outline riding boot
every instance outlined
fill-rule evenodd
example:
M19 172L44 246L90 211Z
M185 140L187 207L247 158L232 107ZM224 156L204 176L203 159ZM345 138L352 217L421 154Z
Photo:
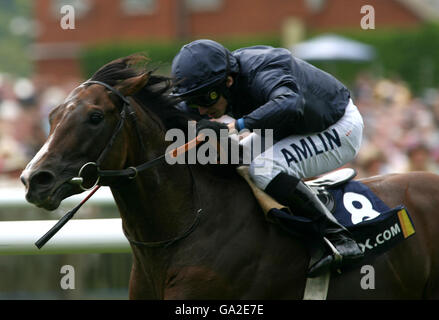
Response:
M337 269L343 264L349 263L362 257L363 253L347 229L340 224L312 190L301 180L281 172L267 187L265 191L272 196L282 204L287 205L292 211L308 218L312 220L318 232L330 249L331 252L312 265L308 271L308 277L314 277L331 268Z

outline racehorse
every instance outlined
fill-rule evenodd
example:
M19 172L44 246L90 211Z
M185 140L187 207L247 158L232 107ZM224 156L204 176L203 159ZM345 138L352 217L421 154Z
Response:
M192 118L175 108L177 101L169 96L170 79L137 67L144 57L133 55L112 61L99 69L91 78L72 91L65 101L52 111L49 117L51 128L47 141L23 172L21 178L26 187L26 199L37 206L50 210L56 209L62 200L71 195L83 192L82 185L70 183L85 164L91 162L86 173L79 174L92 186L96 172L116 172L102 177L98 184L110 186L122 219L122 227L132 247L133 263L129 286L129 298L134 299L302 299L310 255L302 241L288 234L276 225L268 223L248 184L239 176L232 165L169 164L161 158L171 142L165 140L165 132L171 128L187 129L187 122ZM361 287L361 266L349 269L341 274L333 273L327 299L438 299L439 294L439 215L435 212L439 207L439 175L419 172L379 176L361 180L390 207L404 205L410 213L417 233L378 257L366 259L363 264L373 266L376 287L366 290ZM141 172L136 170L143 162L151 164Z

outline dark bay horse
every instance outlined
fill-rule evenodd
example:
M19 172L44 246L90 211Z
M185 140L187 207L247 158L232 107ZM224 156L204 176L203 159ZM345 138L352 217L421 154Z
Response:
M289 235L278 226L266 222L263 214L249 187L232 166L169 164L161 160L135 177L108 177L99 181L104 185L109 185L120 212L124 229L130 241L134 258L129 287L130 298L140 299L303 299L309 255L302 242ZM175 102L167 94L167 79L133 67L141 58L135 55L111 62L97 71L90 80L73 90L63 103L50 113L51 130L47 142L24 170L21 178L26 187L26 197L29 202L49 210L56 209L64 198L84 191L77 185L70 183L84 164L101 158L100 169L119 170L138 165L163 155L171 142L165 142L165 131L173 127L187 130L188 116L175 109ZM361 288L361 266L332 276L328 294L328 299L439 299L439 176L429 173L411 173L382 176L363 180L388 206L405 205L411 215L416 229L416 234L384 254L363 263L374 267L375 288L367 290ZM128 97L132 110L127 114L121 111L124 97ZM118 91L112 91L106 86L92 81L100 81ZM122 114L126 119L120 126Z

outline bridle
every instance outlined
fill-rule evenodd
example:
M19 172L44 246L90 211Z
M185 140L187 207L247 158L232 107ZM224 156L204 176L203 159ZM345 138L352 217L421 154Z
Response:
M116 177L132 179L136 178L139 173L160 163L168 156L177 157L195 146L204 140L204 136L202 133L186 144L154 159L143 163L135 167L131 166L127 168L119 170L101 170L100 165L112 147L116 139L123 127L127 116L133 121L142 152L145 152L144 144L137 123L137 117L135 112L131 105L131 102L115 88L101 81L89 80L81 85L98 84L104 86L122 100L123 104L120 114L120 118L115 130L109 140L109 141L95 162L86 162L80 169L77 177L70 178L69 183L78 185L83 191L93 189L87 197L83 201L70 211L63 216L47 233L38 240L35 244L39 249L59 231L74 215L85 202L100 188L99 184L101 177ZM188 236L195 228L198 224L202 213L202 209L197 209L193 223L183 233L176 237L166 240L154 242L148 242L138 241L130 238L125 229L123 229L126 237L130 243L138 246L151 247L166 247ZM83 185L84 181L83 175L87 167L95 167L96 179L92 187L87 187ZM192 180L195 189L195 181L190 167L188 165ZM197 194L196 190L193 191Z
M134 125L142 152L145 153L145 148L137 123L137 117L135 112L131 105L131 102L115 88L101 81L89 80L82 85L97 84L104 86L123 101L123 105L120 112L120 118L114 132L109 141L95 162L86 162L80 169L77 177L73 177L70 181L70 183L78 185L84 191L89 190L98 185L101 177L126 177L133 180L138 174L138 173L147 169L161 162L165 158L165 154L144 163L136 167L132 166L121 170L101 170L100 166L110 150L123 127L127 116L130 118ZM90 188L83 185L84 181L83 175L87 167L95 167L96 180Z

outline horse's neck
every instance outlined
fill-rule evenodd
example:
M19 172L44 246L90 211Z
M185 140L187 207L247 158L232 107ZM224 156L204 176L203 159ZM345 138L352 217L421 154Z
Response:
M175 168L165 168L164 167L151 169L139 175L136 180L123 185L117 188L111 188L120 211L123 222L127 231L135 240L147 242L153 242L175 237L190 218L190 212L195 211L195 207L192 199L190 178L185 170L172 170Z
M174 237L181 230L182 226L186 226L193 217L192 212L196 210L193 198L193 181L188 167L183 165L169 165L163 159L163 162L139 174L135 179L114 187L112 191L121 214L125 228L135 240L147 242L156 241ZM158 121L145 114L142 110L138 110L139 122L138 122L140 134L146 150L143 150L137 136L137 129L133 126L127 126L126 132L130 145L124 167L137 166L145 161L149 161L164 153L166 149L163 129Z

